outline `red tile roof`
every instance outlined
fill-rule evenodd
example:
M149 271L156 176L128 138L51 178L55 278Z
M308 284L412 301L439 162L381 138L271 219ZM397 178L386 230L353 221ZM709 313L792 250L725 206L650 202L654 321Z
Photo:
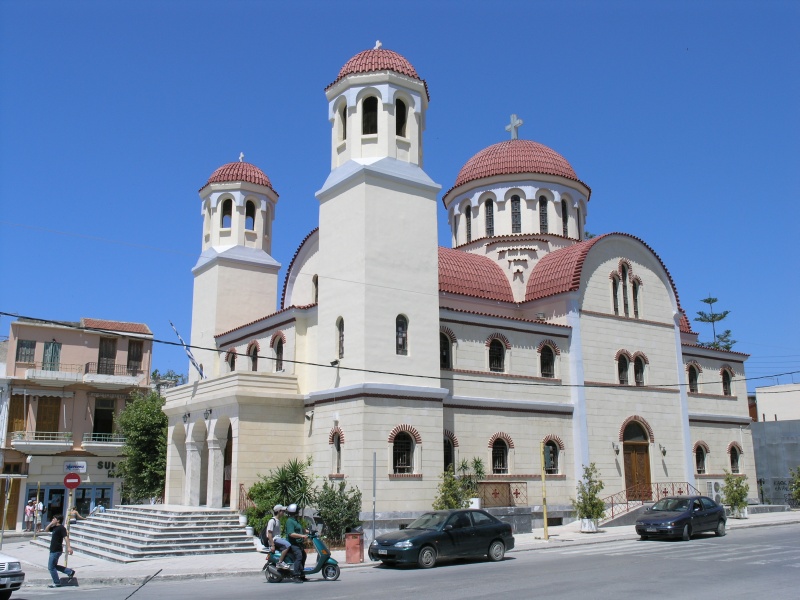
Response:
M124 322L87 318L82 318L80 322L81 327L111 331L148 335L152 335L152 332L146 324L140 323Z
M200 188L201 190L210 184L214 183L237 182L247 182L268 187L270 189L275 192L268 177L257 166L244 162L239 161L226 164L220 167L212 173L207 182Z
M447 248L439 247L439 291L444 292L507 302L515 302L509 281L499 266L487 257L462 251Z
M335 81L328 85L325 89L329 89L341 80L350 75L354 74L387 71L392 71L420 81L425 84L426 94L429 98L426 82L420 78L415 69L405 57L393 51L382 48L364 50L348 60L341 69Z
M460 185L476 180L497 175L530 173L537 174L548 174L564 177L581 183L572 167L564 157L547 146L531 140L513 139L492 145L476 154L466 162L460 171L453 186L445 195Z

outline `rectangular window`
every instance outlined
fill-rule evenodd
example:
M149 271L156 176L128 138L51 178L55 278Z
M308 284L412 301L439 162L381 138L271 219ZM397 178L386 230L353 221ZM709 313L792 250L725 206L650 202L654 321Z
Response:
M142 370L143 348L143 342L140 340L130 340L128 348L127 368L128 374L138 374Z
M97 398L95 402L94 421L93 434L113 434L115 407L115 399L105 399Z
M117 340L113 338L101 338L99 351L97 371L98 374L110 375L114 375L115 373L116 350Z
M9 437L11 433L25 430L25 420L24 416L25 402L23 396L12 396L9 405L8 428L7 430Z
M61 404L61 398L45 397L39 397L37 401L36 418L36 432L59 432L59 411Z
M16 362L25 363L34 363L34 358L36 342L31 340L18 340L17 345Z
M46 371L58 371L60 368L60 361L61 343L53 341L51 342L45 342L44 346L43 361L42 369Z
M520 200L518 196L513 196L511 200L512 233L521 233L521 217Z

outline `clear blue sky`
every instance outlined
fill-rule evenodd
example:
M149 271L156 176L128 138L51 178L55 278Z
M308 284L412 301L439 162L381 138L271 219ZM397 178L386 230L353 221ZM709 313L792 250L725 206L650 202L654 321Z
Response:
M0 310L57 321L89 317L146 322L157 338L174 341L170 318L188 340L190 331L193 267L202 244L199 189L218 166L237 159L239 152L266 172L279 194L273 255L286 268L300 240L318 223L315 193L330 172L329 128L324 90L351 56L374 45L376 39L408 58L429 85L431 97L425 142L426 172L448 190L464 162L484 147L508 138L504 128L512 112L525 120L519 136L541 142L563 154L593 191L586 226L594 234L620 230L641 237L661 256L675 280L683 307L692 318L709 292L720 299L717 308L732 310L725 324L738 342L733 349L751 354L746 373L753 377L800 370L797 245L800 157L800 2L639 2L292 1L0 1L0 251ZM186 373L189 367L180 349L158 345L153 365ZM440 244L450 245L445 213L439 208ZM791 375L747 384L791 383ZM10 317L0 317L0 336L8 335ZM703 341L712 333L697 322Z

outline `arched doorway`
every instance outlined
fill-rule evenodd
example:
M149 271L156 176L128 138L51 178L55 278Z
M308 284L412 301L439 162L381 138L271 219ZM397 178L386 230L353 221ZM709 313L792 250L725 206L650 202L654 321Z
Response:
M625 484L628 500L648 501L652 499L650 472L649 447L649 436L643 425L633 420L625 428L623 432L623 454L625 477Z

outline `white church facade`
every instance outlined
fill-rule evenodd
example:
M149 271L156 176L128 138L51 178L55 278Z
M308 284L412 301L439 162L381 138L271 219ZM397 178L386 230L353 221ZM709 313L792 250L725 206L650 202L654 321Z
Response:
M588 238L585 227L591 192L562 155L539 143L518 138L516 116L508 128L512 138L486 148L467 161L446 192L423 171L423 142L429 98L427 84L403 56L378 46L352 57L325 91L331 128L331 170L318 191L319 221L297 248L282 282L270 250L278 196L265 172L242 160L219 167L200 190L203 245L194 273L191 344L207 378L192 370L189 383L167 392L169 431L166 503L239 508L243 492L270 470L293 458L312 457L312 470L320 479L345 480L363 491L365 512L372 509L373 457L377 458L377 507L381 512L429 510L445 466L478 456L484 460L488 485L499 505L536 506L542 502L541 444L545 444L548 505L567 509L585 465L596 463L607 492L642 496L659 484L690 484L704 493L721 482L725 469L755 478L744 371L746 355L699 346L668 270L652 247L632 235L617 232ZM437 246L437 201L444 204L452 234L451 248Z

